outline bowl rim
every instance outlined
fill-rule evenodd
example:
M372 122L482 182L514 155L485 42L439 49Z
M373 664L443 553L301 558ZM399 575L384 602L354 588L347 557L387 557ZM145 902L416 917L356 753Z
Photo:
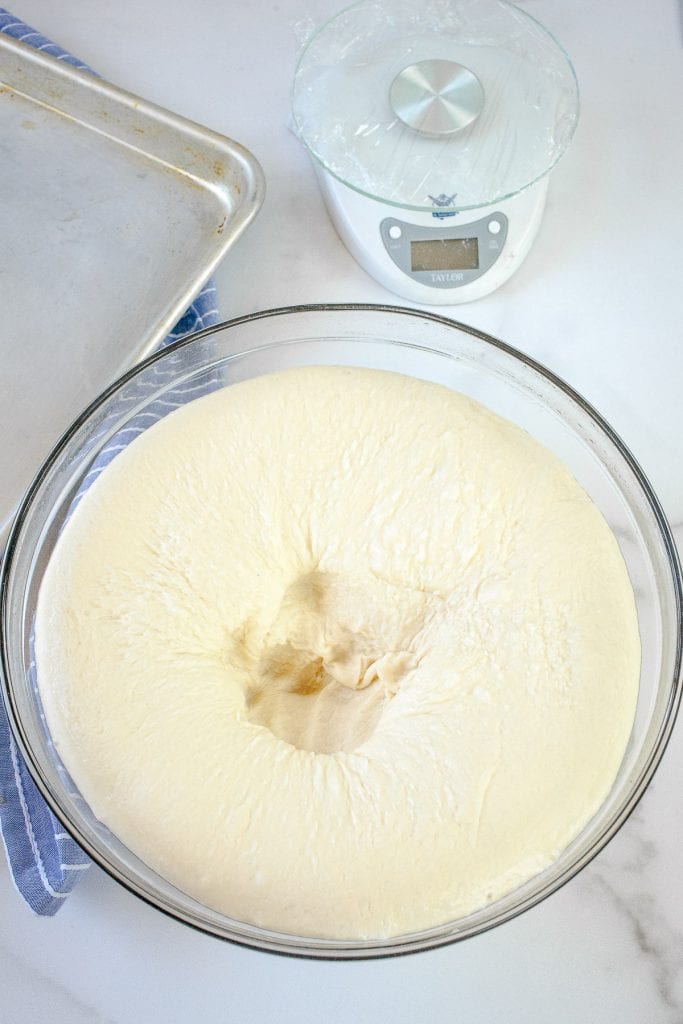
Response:
M28 487L13 520L0 569L0 689L12 734L39 792L63 828L99 867L129 892L171 918L204 933L246 948L312 960L369 960L389 958L443 947L486 932L539 904L570 881L600 853L628 820L650 783L669 742L680 705L683 688L683 576L675 540L664 511L648 479L633 454L612 427L584 397L559 376L532 357L489 334L453 318L420 309L390 304L362 303L313 303L270 308L233 318L188 335L155 352L118 377L80 413L53 446ZM429 935L430 928L401 941L402 935L389 940L330 940L262 930L264 939L232 934L190 918L186 913L166 904L160 896L144 890L98 852L53 795L18 711L7 653L9 587L14 558L19 547L24 523L44 480L71 439L101 405L136 376L165 357L208 336L242 324L290 314L344 312L348 311L405 315L457 329L512 357L556 387L588 416L614 446L629 467L653 515L668 559L674 593L676 620L678 626L672 678L663 719L649 756L620 811L601 831L588 850L555 879L490 920L456 934ZM431 346L410 343L412 348L439 351ZM457 922L447 922L437 928L445 928ZM263 346L243 349L247 353ZM252 928L247 922L234 922Z

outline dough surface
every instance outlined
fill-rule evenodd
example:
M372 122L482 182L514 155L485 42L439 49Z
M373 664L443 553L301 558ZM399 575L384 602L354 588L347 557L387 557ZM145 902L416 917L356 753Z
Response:
M38 683L54 744L93 812L143 860L189 894L234 918L281 931L338 938L379 938L431 927L474 910L525 881L553 861L605 800L621 762L633 722L641 651L633 593L615 538L597 509L557 458L518 428L455 391L384 371L311 366L262 376L197 399L153 426L120 453L86 493L55 548L40 589L36 624Z

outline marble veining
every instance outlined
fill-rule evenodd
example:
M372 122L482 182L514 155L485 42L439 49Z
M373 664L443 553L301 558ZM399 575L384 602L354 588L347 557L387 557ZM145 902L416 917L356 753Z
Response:
M186 1024L190 1021L302 1024L423 1024L683 1024L683 732L679 722L653 783L627 824L585 871L533 911L475 940L420 956L365 964L314 964L265 956L203 937L155 912L93 868L53 920L37 920L20 903L3 864L0 868L0 1023L5 1024ZM522 267L501 289L477 303L434 309L501 338L549 366L595 405L630 447L657 492L683 551L683 436L679 422L683 381L680 168L683 158L683 119L670 116L683 90L679 4L666 0L653 7L631 0L615 5L522 0L522 5L557 35L575 61L582 95L582 115L573 144L551 176L548 205L537 240ZM293 302L401 302L364 273L338 240L322 204L310 162L288 128L288 92L304 19L320 22L343 6L341 0L283 0L265 5L209 0L191 10L183 0L118 0L114 10L108 0L11 1L12 12L63 44L118 84L237 139L252 150L264 167L269 192L261 213L215 274L222 319Z
M623 893L623 879L618 873L611 877L594 867L590 872L590 881L602 890L622 919L638 951L646 959L662 1005L671 1024L679 1024L683 1019L683 931L670 923L662 906L661 899L646 890L647 878L641 878L642 889ZM632 863L641 865L636 870L642 877L643 867L655 854L656 848L654 843L645 840L641 848L641 858Z
M9 1024L19 1024L31 1018L21 1016L36 1002L49 1009L51 1020L73 1024L115 1024L112 1018L101 1013L94 1007L83 1001L76 992L45 971L37 969L21 955L17 955L8 941L0 940L3 969L3 991L0 1000L0 1020Z

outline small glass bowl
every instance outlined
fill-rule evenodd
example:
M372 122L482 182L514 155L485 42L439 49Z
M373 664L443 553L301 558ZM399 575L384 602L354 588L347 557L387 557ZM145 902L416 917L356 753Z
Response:
M150 357L111 386L79 418L56 445L26 495L9 537L0 586L3 694L15 735L37 785L63 826L101 867L137 896L179 920L217 936L260 949L311 957L347 959L387 956L435 947L474 935L507 921L551 894L589 862L625 822L652 777L670 736L681 694L681 570L671 532L650 485L626 447L596 411L561 380L523 354L477 330L437 315L399 307L360 305L315 305L271 310L240 318L204 331ZM522 427L560 457L601 510L618 540L635 592L642 646L642 665L636 717L627 750L611 792L598 812L551 866L514 891L471 914L422 931L386 939L357 941L326 939L273 932L219 914L186 895L144 864L95 818L57 758L48 733L31 672L31 640L37 597L44 570L74 497L102 447L134 417L180 385L196 393L287 367L322 364L361 366L394 371L442 384L466 394Z

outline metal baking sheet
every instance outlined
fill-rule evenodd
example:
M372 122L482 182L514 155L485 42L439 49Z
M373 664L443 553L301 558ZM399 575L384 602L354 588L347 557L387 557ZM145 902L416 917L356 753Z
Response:
M15 507L44 457L69 423L119 373L145 355L166 335L262 204L264 180L256 159L237 143L0 34L0 552Z

